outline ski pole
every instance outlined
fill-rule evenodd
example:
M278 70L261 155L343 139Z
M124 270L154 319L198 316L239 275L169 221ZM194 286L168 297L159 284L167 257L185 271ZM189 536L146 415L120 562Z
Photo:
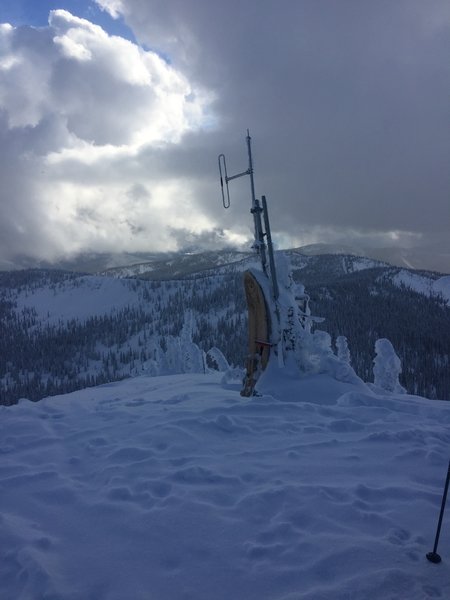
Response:
M449 463L448 468L442 501L436 534L433 550L432 552L427 553L426 557L429 561L437 564L441 562L441 556L437 553L437 549L439 540L440 532L443 518L448 491L450 478L450 460Z

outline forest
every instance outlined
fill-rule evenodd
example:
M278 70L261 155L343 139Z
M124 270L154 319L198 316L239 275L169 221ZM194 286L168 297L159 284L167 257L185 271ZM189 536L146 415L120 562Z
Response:
M188 314L190 323L190 340L205 352L214 347L219 348L231 364L242 368L247 352L247 315L242 279L242 265L237 264L200 272L176 280L127 279L116 282L125 287L129 302L112 310L99 311L102 299L96 296L101 280L92 285L90 277L71 272L44 270L26 270L0 274L0 403L10 405L24 397L33 400L142 374L162 374L169 369L167 362L155 369L155 363L180 336ZM450 399L450 309L440 295L427 295L393 282L399 268L382 266L355 269L353 258L322 255L293 263L293 279L305 285L313 315L324 319L316 328L328 331L334 342L338 336L346 336L350 350L352 367L364 381L373 381L372 375L375 341L380 338L389 338L402 362L403 371L399 379L408 392L431 398ZM79 316L75 310L69 319L51 319L52 298L77 288L97 308L91 316ZM28 299L43 289L49 294L49 308L46 315Z

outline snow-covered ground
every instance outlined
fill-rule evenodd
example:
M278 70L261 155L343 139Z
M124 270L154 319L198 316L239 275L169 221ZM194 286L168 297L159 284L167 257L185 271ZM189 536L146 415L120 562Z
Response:
M444 561L439 565L430 564L424 557L432 548L449 455L450 437L450 404L403 395L381 395L361 382L343 383L324 375L261 381L262 396L243 400L236 385L220 383L221 375L183 375L152 378L142 377L32 403L25 400L13 407L0 407L0 503L0 595L7 600L188 600L298 600L302 599L347 600L450 598L450 516L445 517L439 550Z

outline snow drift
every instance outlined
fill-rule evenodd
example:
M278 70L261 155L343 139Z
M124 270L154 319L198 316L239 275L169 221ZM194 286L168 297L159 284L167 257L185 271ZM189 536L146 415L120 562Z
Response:
M273 364L260 380L260 396L242 400L238 386L222 375L188 374L154 378L142 377L32 403L25 400L13 407L0 407L0 492L2 500L0 566L1 597L14 599L107 600L240 599L244 600L359 599L363 600L450 598L450 575L446 565L450 556L449 526L445 522L439 550L444 561L439 567L426 561L425 554L432 546L448 457L450 438L450 404L401 394L378 395L359 380L338 381L325 373L281 380Z

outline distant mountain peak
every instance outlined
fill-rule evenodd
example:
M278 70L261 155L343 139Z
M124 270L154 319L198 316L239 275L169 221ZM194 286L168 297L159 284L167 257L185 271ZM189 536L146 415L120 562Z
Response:
M190 272L194 272L196 263L199 271L230 263L236 262L256 255L251 250L245 251L233 248L226 248L218 250L203 250L195 247L176 252L120 252L116 253L84 252L70 258L63 258L53 262L38 260L32 257L19 257L14 261L0 261L0 270L9 271L30 268L62 269L75 272L100 273L108 271L112 274L114 269L129 268L136 272L154 271L158 264L157 271L170 261L175 265L179 265L181 272L186 269L182 265L192 265ZM290 253L299 253L305 256L340 255L363 257L404 268L433 271L450 275L450 250L439 247L418 247L412 248L390 247L381 247L377 248L352 244L314 243L283 251Z

